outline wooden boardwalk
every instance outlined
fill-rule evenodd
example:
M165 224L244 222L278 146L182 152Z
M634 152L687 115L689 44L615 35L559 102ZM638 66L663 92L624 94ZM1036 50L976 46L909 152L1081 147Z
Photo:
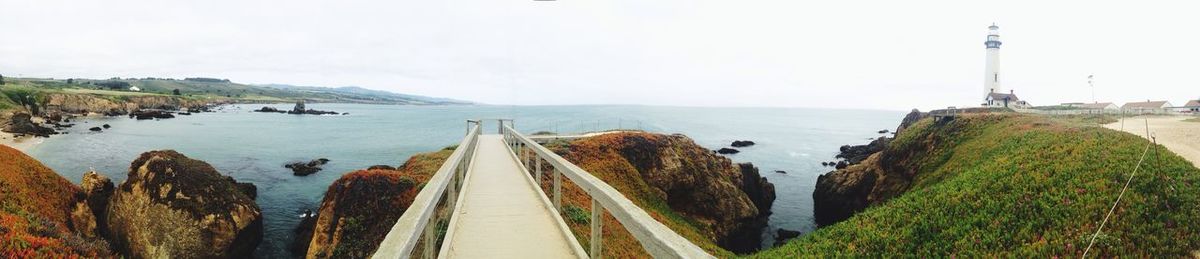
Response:
M464 183L463 192L449 226L440 257L447 258L581 258L586 256L548 201L507 148L501 135L480 135L471 168Z

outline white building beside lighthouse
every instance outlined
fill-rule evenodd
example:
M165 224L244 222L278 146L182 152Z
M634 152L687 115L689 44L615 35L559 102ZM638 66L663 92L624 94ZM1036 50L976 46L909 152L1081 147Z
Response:
M986 55L984 79L984 93L982 106L987 107L1029 108L1029 104L1019 99L1012 90L1005 91L1001 86L999 74L999 51L1001 44L998 31L999 27L993 23L988 29L988 34L985 42L986 50Z

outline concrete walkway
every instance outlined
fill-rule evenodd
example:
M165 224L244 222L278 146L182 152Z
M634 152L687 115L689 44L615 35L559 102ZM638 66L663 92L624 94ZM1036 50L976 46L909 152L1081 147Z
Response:
M576 254L578 244L566 237L557 220L557 214L545 203L539 190L526 177L518 162L510 155L500 135L481 135L479 140L472 168L465 183L460 206L448 230L449 234L444 242L449 248L441 257L452 258L579 258Z
M1200 167L1200 122L1188 122L1183 120L1190 118L1184 116L1164 117L1159 116L1155 117L1140 117L1126 118L1123 127L1121 122L1111 123L1104 126L1115 130L1122 130L1145 138L1147 123L1151 132L1156 136L1158 143L1175 153L1192 162L1194 166Z

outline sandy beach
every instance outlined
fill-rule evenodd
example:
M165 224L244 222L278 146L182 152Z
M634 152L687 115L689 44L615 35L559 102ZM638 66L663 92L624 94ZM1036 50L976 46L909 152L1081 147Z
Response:
M1120 122L1111 123L1104 126L1115 130L1122 130L1145 138L1147 125L1151 134L1157 138L1157 141L1168 149L1190 161L1196 166L1200 168L1200 122L1191 122L1183 121L1189 118L1194 118L1187 116L1176 116L1172 117L1159 116L1143 117L1126 118L1123 124Z
M2 132L0 132L0 145L8 146L21 151L27 153L29 149L43 142L46 138L36 138L31 136L15 137L14 138L14 134Z

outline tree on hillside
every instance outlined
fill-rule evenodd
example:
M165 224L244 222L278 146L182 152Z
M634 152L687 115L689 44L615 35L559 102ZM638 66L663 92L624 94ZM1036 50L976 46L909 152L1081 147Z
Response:
M173 95L181 95L181 93L179 89L175 89L172 91Z
M2 75L0 75L0 85L4 85L5 83L4 84L4 79Z
M66 80L67 84L72 84L74 83L73 79L68 79Z

